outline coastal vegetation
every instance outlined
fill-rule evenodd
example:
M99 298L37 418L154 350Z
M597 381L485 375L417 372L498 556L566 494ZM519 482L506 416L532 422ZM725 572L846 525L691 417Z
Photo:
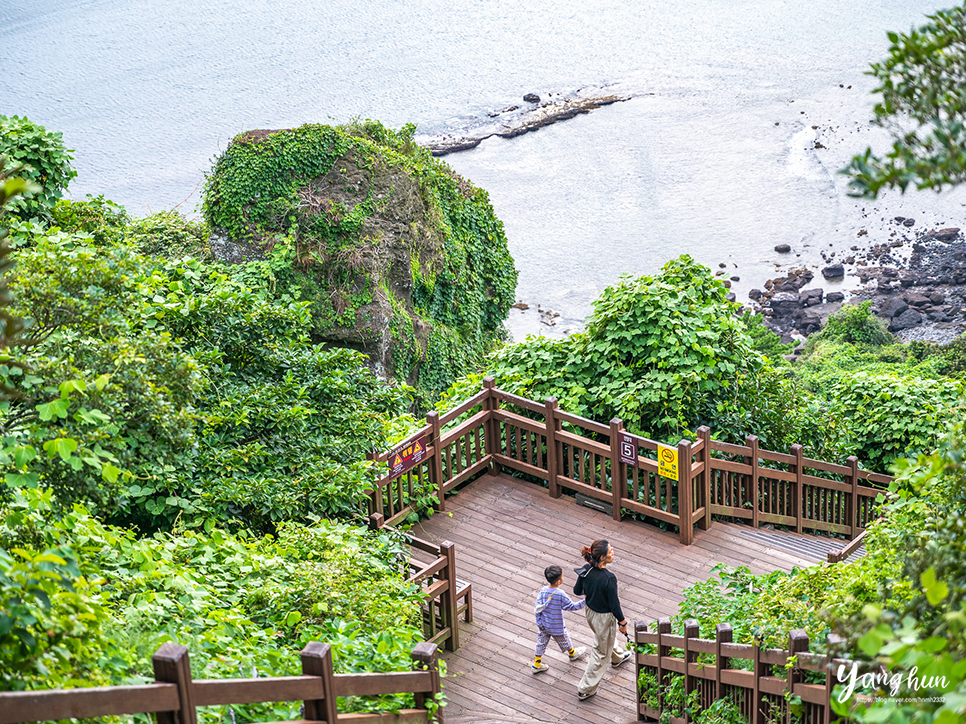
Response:
M929 22L906 33L888 32L890 44L886 60L872 64L869 73L879 84L875 90L881 97L874 110L876 123L888 131L893 140L892 147L881 156L868 149L855 156L843 172L850 176L853 194L874 199L882 189L897 188L904 191L911 185L916 188L940 190L966 181L966 159L962 152L966 139L966 102L962 94L963 70L966 65L966 4L927 16Z
M293 130L240 134L216 161L204 189L204 211L218 256L249 261L234 268L234 276L272 300L306 302L312 340L360 349L390 377L412 384L419 405L430 405L455 377L475 369L487 351L505 339L504 321L513 299L517 276L503 230L483 190L476 187L413 142L414 125L395 131L371 120L339 126L306 125Z
M804 628L815 642L834 632L868 665L947 677L946 702L881 701L851 714L861 721L960 722L966 696L966 580L963 419L966 342L899 344L866 305L847 306L810 339L801 360L788 364L780 340L732 302L710 271L683 255L654 275L624 278L602 292L584 330L559 341L539 337L506 345L503 326L517 275L487 195L412 143L413 127L394 131L372 121L240 135L217 160L206 185L202 221L170 211L135 220L108 198L67 201L62 195L75 174L60 136L20 117L0 117L0 224L10 231L0 251L3 338L0 467L0 690L145 682L150 652L167 640L188 645L198 677L296 674L297 651L311 639L331 643L337 672L408 669L410 647L421 638L418 590L405 583L407 546L399 533L367 531L360 524L365 492L376 475L365 454L403 437L416 426L412 414L450 405L479 390L481 375L493 374L500 388L539 400L552 395L569 412L604 421L619 416L630 431L671 443L708 424L717 438L739 443L752 433L770 450L801 442L809 456L841 462L857 454L865 467L899 474L882 499L884 516L870 527L865 557L854 563L754 576L746 569L716 569L716 576L687 590L677 622L696 617L706 637L717 622L732 622L736 640L782 645L790 628ZM879 177L870 156L854 162L859 186L869 193L918 178L902 137ZM936 26L893 38L894 49L924 60L960 13L933 17ZM259 721L296 717L294 707L280 703L206 712L210 720ZM926 150L958 144L957 109L950 105ZM954 168L935 155L920 185L939 186L961 180ZM350 710L392 709L411 704L406 696L351 699L340 704ZM918 110L887 95L879 115ZM680 686L667 694L680 713L689 705ZM874 69L885 78L904 66L896 59ZM730 710L708 713L707 722L735 719ZM883 80L905 98L907 84Z

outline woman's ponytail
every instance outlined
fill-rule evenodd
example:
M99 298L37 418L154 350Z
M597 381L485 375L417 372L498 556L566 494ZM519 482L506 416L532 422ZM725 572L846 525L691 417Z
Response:
M601 562L607 555L609 548L609 542L604 539L592 541L591 546L586 546L582 547L580 552L584 559L594 567L598 568Z

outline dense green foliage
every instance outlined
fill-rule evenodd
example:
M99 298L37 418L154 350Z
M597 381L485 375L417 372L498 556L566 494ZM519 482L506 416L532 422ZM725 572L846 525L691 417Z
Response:
M26 376L15 368L0 371L22 394L1 420L6 437L16 437L15 466L8 483L51 486L63 503L80 500L119 521L135 522L145 530L170 525L176 518L232 520L263 531L279 520L302 519L307 513L345 515L357 510L368 480L363 454L384 439L391 421L408 402L398 391L377 382L356 352L342 349L322 350L308 342L305 304L271 302L238 284L217 269L190 258L172 261L141 254L128 245L96 246L80 234L34 233L21 251L13 283L19 313L33 321L28 333L35 341L22 358L32 369ZM121 485L118 471L128 470L135 480ZM136 227L133 237L142 245L146 235Z
M460 374L470 371L494 344L504 339L503 322L512 303L517 276L500 220L495 217L487 196L412 142L413 125L396 132L372 120L340 127L313 125L271 133L255 132L239 135L215 164L204 191L204 213L212 229L229 244L237 242L255 247L265 257L237 268L246 284L269 293L276 299L306 301L309 306L313 338L363 348L397 378L415 385L421 405L432 400Z
M855 194L874 198L882 188L898 188L904 191L909 186L939 190L966 181L966 157L963 152L966 142L966 99L962 91L964 70L966 66L966 5L928 15L929 22L906 33L887 33L891 44L888 57L880 63L873 63L869 72L880 83L874 92L881 94L881 101L875 105L875 122L889 131L893 139L892 148L882 157L873 154L871 148L854 157L844 172L851 177L851 184Z
M847 306L831 317L822 332L809 339L806 354L796 371L796 378L806 392L822 400L840 428L846 448L854 452L866 467L886 471L891 461L904 456L933 450L943 438L953 422L961 418L966 392L958 369L964 338L945 346L918 344L901 345L888 334L866 304Z
M406 582L408 548L396 533L375 534L336 519L354 519L374 474L364 457L411 423L405 391L377 380L357 351L315 347L307 304L252 289L209 260L206 226L168 211L135 221L103 196L75 202L55 200L73 171L40 177L45 186L0 176L0 202L26 190L47 205L11 222L17 263L13 268L2 246L4 350L0 378L9 392L0 403L0 691L151 681L150 656L166 640L188 645L196 679L298 674L298 652L310 639L331 643L337 672L409 670L411 647L422 638L418 590ZM202 710L205 721L260 721L298 718L298 703ZM25 138L42 169L62 157L54 135L40 129ZM365 711L413 706L411 695L340 700L342 709ZM17 339L21 316L27 324Z
M151 681L150 656L164 641L189 645L194 678L220 678L299 674L298 651L313 639L331 643L337 672L406 670L409 666L409 652L421 635L418 619L418 590L404 582L406 547L399 536L321 521L309 527L291 523L280 526L277 537L254 537L229 533L210 526L204 531L179 531L138 538L132 530L106 526L80 506L53 519L50 493L23 490L0 513L0 686L1 690ZM297 719L298 703L232 707L238 721ZM356 711L412 704L410 697L349 702ZM221 720L222 712L205 710L210 720Z
M16 173L18 177L35 185L31 193L20 195L6 203L8 213L21 218L35 217L48 218L51 210L76 173L71 164L72 151L65 149L61 134L51 132L23 117L0 115L0 157L5 158L8 166L18 166Z
M835 705L841 714L850 711L862 722L962 722L966 700L966 600L966 518L966 448L961 427L950 434L935 453L898 463L898 476L885 499L882 517L870 526L865 557L844 563L755 576L746 569L715 568L716 578L690 586L673 624L678 631L687 619L698 619L703 638L713 638L716 623L731 622L736 642L750 643L757 636L765 647L785 648L789 631L800 628L808 634L814 651L824 652L826 636L832 632L845 638L845 651L860 661L860 675L882 666L892 676L899 673L906 688L910 672L921 681L945 675L947 684L889 694L887 685L878 687L881 698L868 708L857 706L855 698ZM641 684L644 697L655 694L656 682L642 676ZM875 695L877 687L864 687L858 693Z
M897 343L866 305L848 306L829 318L825 330L809 339L804 357L792 367L784 362L781 341L748 312L739 317L709 270L684 257L668 263L657 277L627 278L602 293L585 331L560 341L537 336L499 349L489 360L485 371L494 375L499 387L536 400L556 396L562 409L604 422L619 416L630 431L670 443L692 434L700 424L709 425L715 438L743 444L747 435L756 435L763 449L785 451L792 443L802 444L808 457L843 463L854 453L864 468L887 472L893 459L933 449L963 412L966 396L962 375L966 337L945 346ZM444 397L440 409L479 391L480 374L459 380Z

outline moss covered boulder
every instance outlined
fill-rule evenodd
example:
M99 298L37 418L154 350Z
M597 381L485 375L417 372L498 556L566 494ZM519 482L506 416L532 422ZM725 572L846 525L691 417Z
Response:
M501 222L496 217L486 194L412 142L414 125L395 132L374 121L341 126L307 125L292 130L247 132L237 136L215 163L204 190L204 213L212 231L212 245L217 257L237 264L236 272L254 286L269 290L275 297L305 300L311 307L313 335L317 341L364 350L378 371L415 386L421 406L431 402L457 377L473 368L490 348L505 337L504 321L513 299L517 276Z

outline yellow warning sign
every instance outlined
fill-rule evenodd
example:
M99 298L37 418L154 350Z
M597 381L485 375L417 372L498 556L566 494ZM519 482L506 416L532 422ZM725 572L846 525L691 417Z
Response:
M392 468L393 467L401 466L403 463L402 458L397 454L394 459L392 464Z
M423 449L420 445L419 441L416 441L413 448L413 455L421 453Z
M678 480L678 452L676 448L658 443L658 475L674 480Z

